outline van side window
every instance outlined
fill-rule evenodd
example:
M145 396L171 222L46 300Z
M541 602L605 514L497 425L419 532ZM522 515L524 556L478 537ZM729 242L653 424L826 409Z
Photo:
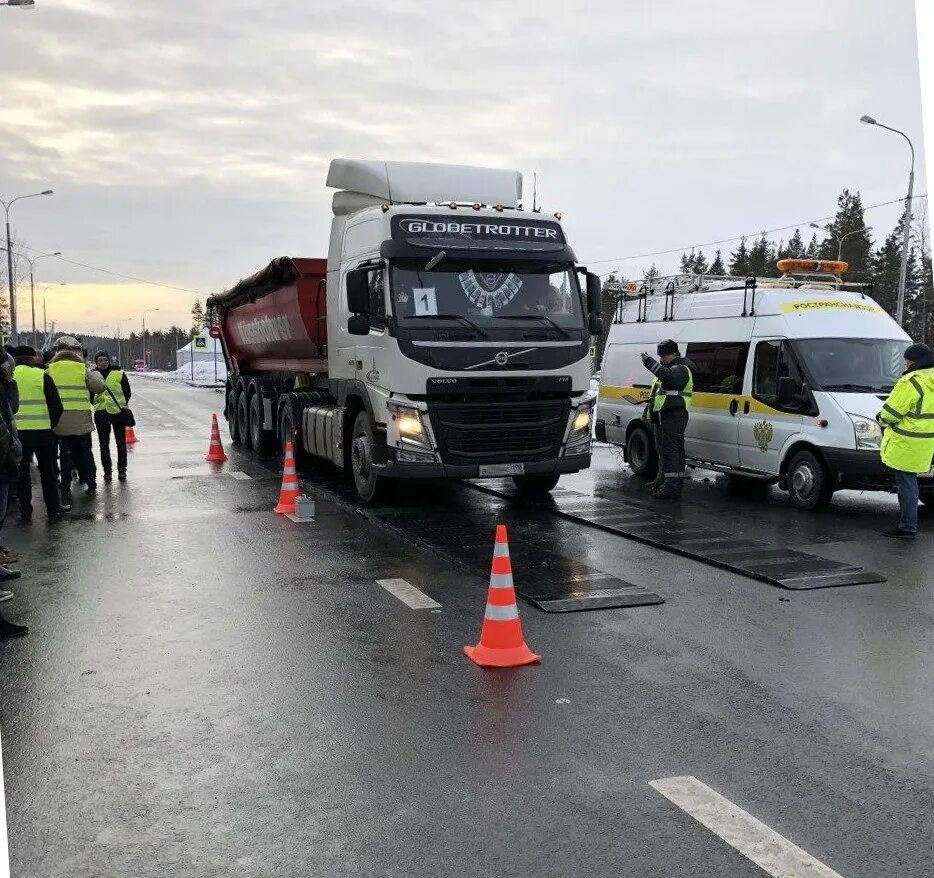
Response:
M794 379L799 386L803 386L803 376L787 343L779 340L759 342L756 347L754 369L752 394L754 398L778 410L793 413L800 413L809 408L809 404L803 396L788 404L779 404L778 397L779 378L788 377Z
M741 394L742 390L749 345L743 342L704 342L687 344L686 356L693 364L694 391L729 394Z

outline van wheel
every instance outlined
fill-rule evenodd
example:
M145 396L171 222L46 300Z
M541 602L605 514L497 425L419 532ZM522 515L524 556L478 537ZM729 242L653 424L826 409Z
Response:
M635 475L650 478L656 476L658 472L659 462L655 444L648 430L642 427L633 429L626 441L626 456L630 469Z
M525 496L542 496L547 494L557 486L561 474L554 474L529 475L513 476L512 479L519 493Z
M825 508L831 500L834 490L830 477L822 461L811 451L803 450L796 453L790 463L787 473L787 480L789 497L793 505L801 509L812 511Z
M235 382L229 382L226 400L226 418L228 422L228 428L231 442L235 445L241 445L243 440L239 428L237 408L237 388Z
M242 387L236 396L236 410L237 432L243 445L246 449L252 449L252 444L249 426L248 396L246 387Z
M263 396L257 387L250 395L249 402L249 417L250 439L252 449L262 456L269 456L275 452L275 432L263 430Z
M391 486L388 480L377 475L373 465L373 453L375 446L375 428L367 412L363 410L358 413L354 422L350 453L351 470L357 495L364 505L371 506L379 504L389 499Z

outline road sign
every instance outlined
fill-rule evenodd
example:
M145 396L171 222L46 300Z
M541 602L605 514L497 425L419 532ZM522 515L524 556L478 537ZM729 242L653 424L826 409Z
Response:
M207 339L202 336L194 337L194 348L199 349L207 349Z
M221 334L219 326L215 325L212 325L209 330L209 334L211 338L215 339L219 338Z

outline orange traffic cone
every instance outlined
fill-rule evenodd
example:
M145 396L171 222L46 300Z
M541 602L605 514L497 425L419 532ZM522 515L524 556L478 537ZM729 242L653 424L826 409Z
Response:
M228 458L223 449L219 431L218 423L216 414L212 414L212 422L208 454L206 455L205 460L211 462L222 462L227 460Z
M128 426L125 430L125 440L126 444L133 444L139 441L132 426Z
M465 655L481 667L516 667L540 661L540 656L532 653L523 638L514 589L506 529L501 523L497 528L488 595L479 645L463 647Z
M292 442L286 442L282 480L279 501L273 511L278 514L296 513L295 500L300 494L295 465Z

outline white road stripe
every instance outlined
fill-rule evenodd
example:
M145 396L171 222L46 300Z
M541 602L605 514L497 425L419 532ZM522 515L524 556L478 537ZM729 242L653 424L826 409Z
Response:
M232 471L228 473L232 478L240 480L250 480L252 477L246 473L241 471Z
M398 578L376 580L377 584L411 608L416 610L425 609L438 609L441 605L403 579Z
M10 874L9 865L5 796L5 786L3 782L2 743L0 743L0 878L9 878Z
M838 873L826 866L714 790L692 776L666 778L652 781L649 785L733 847L774 878L843 878Z

